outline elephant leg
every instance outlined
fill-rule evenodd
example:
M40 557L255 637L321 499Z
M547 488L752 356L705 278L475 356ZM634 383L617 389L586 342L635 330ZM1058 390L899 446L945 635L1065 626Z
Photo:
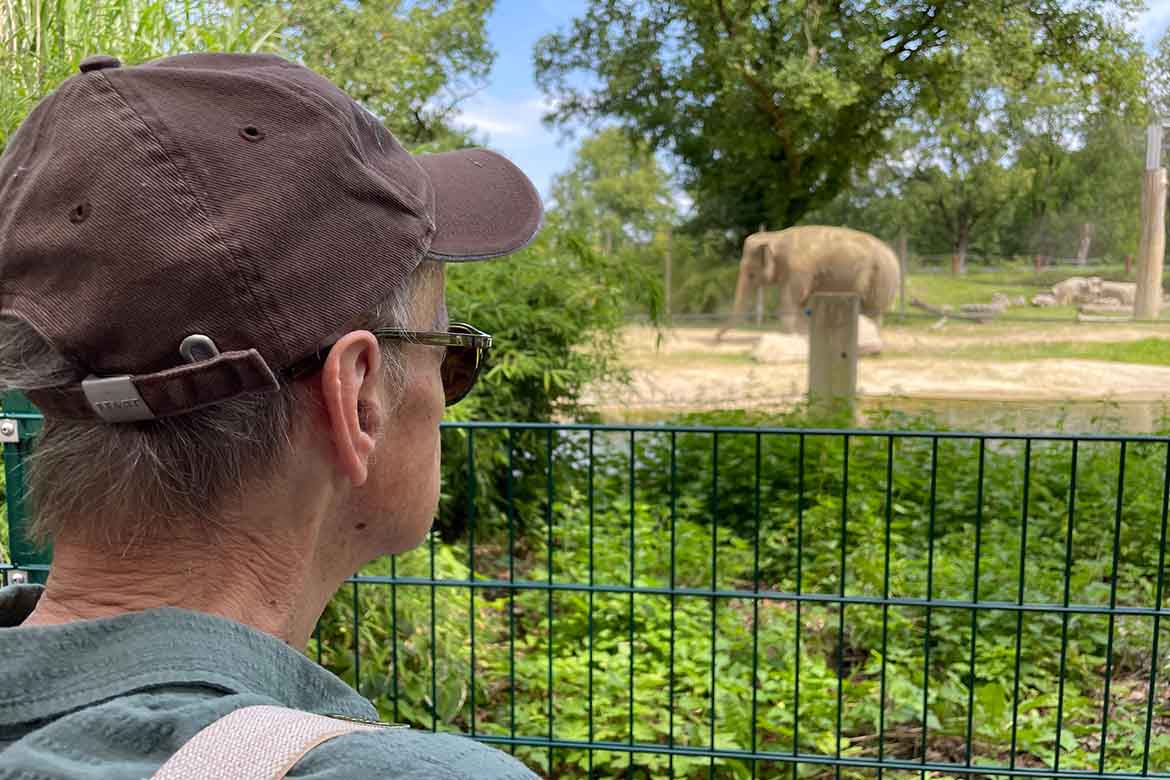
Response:
M800 325L804 314L801 309L804 296L803 291L799 286L790 282L789 284L780 285L780 300L778 312L780 333L796 333L801 331Z

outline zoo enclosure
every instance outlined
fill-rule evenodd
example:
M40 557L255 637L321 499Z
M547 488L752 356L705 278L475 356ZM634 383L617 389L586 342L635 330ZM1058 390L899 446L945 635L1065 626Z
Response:
M1170 439L821 430L463 423L445 426L445 494L436 532L416 551L374 564L348 581L324 616L308 652L375 702L384 718L439 730L460 730L516 753L549 777L903 777L946 776L1081 778L1170 777L1170 689L1167 685L1164 584ZM45 569L23 542L22 472L39 419L10 400L3 429L12 556L3 577Z

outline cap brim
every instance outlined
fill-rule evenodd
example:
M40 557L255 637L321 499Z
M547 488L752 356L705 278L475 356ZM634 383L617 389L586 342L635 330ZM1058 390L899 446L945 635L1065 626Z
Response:
M435 215L436 231L428 253L430 258L452 262L483 260L506 255L525 247L533 240L541 225L543 211L540 198L534 186L521 170L502 155L483 149L465 149L446 153L415 156L416 160L430 178L435 194Z

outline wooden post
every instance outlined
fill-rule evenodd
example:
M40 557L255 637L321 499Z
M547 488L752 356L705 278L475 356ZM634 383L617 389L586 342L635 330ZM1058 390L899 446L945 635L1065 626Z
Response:
M1125 276L1128 278L1132 276L1133 270L1133 255L1128 253L1125 257Z
M757 327L762 326L764 320L765 310L765 298L766 282L761 282L756 289L755 314L755 323ZM759 232L766 232L766 224L761 223L759 227Z
M673 273L672 260L672 231L670 227L666 228L666 241L664 261L665 266L664 271L664 308L665 320L668 325L672 322L672 277Z
M1135 320L1150 320L1158 318L1162 297L1162 276L1166 237L1165 230L1167 187L1167 171L1161 164L1162 124L1156 123L1149 126L1147 137L1147 165L1143 180L1142 215L1142 230L1138 256L1137 287L1134 312Z
M860 310L860 297L852 293L816 293L811 298L812 313L809 338L809 397L812 402L852 401L857 392L858 324Z
M906 313L905 309L906 305L906 287L908 271L908 258L907 239L905 231L900 232L897 244L897 254L899 259L900 273L899 307L900 317L904 321Z
M1042 257L1039 253L1034 256L1034 271L1036 274L1040 274L1043 266Z

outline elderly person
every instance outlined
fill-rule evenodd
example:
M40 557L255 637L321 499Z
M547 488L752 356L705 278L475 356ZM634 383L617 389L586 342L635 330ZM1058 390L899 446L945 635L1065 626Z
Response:
M24 391L46 416L28 478L36 532L55 551L47 586L9 586L0 598L0 778L275 777L359 780L366 778L522 778L532 774L514 759L466 738L381 726L370 703L301 654L319 616L345 577L373 558L414 548L429 530L439 493L440 419L474 385L490 336L447 320L443 263L500 257L527 245L539 227L542 209L530 181L508 161L482 149L412 157L376 119L319 75L275 57L206 54L174 57L131 68L99 55L35 108L0 159L0 388Z

